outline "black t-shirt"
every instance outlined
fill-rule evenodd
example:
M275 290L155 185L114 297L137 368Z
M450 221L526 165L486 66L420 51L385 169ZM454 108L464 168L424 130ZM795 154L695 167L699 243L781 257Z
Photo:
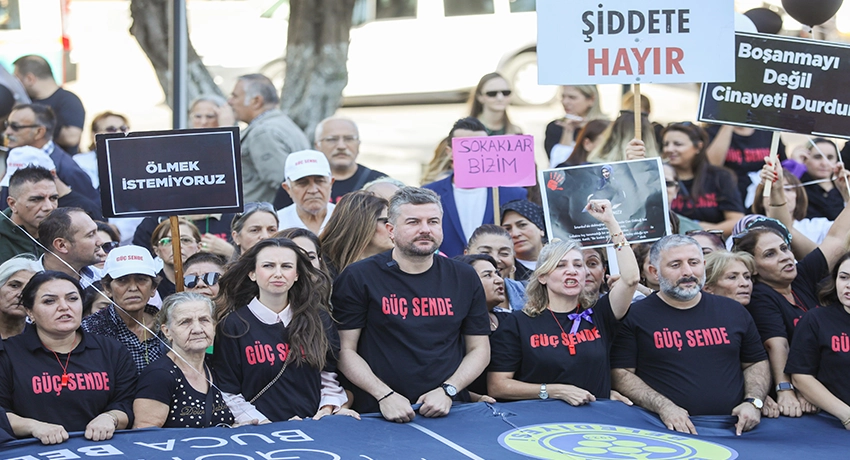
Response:
M700 302L690 309L682 310L669 306L655 293L633 305L625 318L611 352L611 368L634 368L637 375L648 385L693 415L727 415L744 399L744 379L741 364L766 360L767 356L752 318L737 301L703 292Z
M290 350L288 339L289 328L280 323L270 325L262 323L246 305L227 316L219 326L216 335L212 362L215 369L221 391L233 394L241 394L247 402L253 398L278 375ZM320 312L329 344L325 369L317 369L306 364L298 365L290 362L278 381L252 404L271 421L285 421L297 415L302 418L311 417L318 411L321 398L321 371L336 372L336 358L339 354L339 336L328 313Z
M799 322L784 371L789 374L806 374L814 376L835 396L846 404L850 404L850 380L847 373L850 368L850 315L842 305L834 305L814 310L805 315Z
M103 216L100 207L87 197L76 191L72 190L69 194L59 198L58 207L75 207L83 209L94 221L106 221Z
M818 308L817 291L819 282L829 274L828 264L820 249L815 249L801 261L797 263L797 275L792 284L792 292L794 296L796 305L792 304L781 294L764 283L758 282L754 284L751 300L747 307L758 328L763 342L774 337L783 337L791 341L797 323L806 311Z
M331 192L330 201L335 204L346 194L361 189L365 184L382 177L388 176L380 171L373 170L358 163L358 168L354 175L347 179L334 181ZM278 210L293 204L292 199L286 191L281 188L277 190L274 200L274 208Z
M563 128L557 122L560 120L554 120L546 126L544 141L544 146L547 157L551 158L551 152L555 145L559 143L563 134ZM580 130L576 129L573 138L577 137Z
M764 165L764 158L769 156L773 133L771 131L755 130L754 134L746 137L733 133L732 138L724 166L732 170L737 176L738 187L742 207L747 194L747 189L752 182L747 173L760 171ZM711 142L715 137L720 129L720 125L711 125L706 128ZM782 162L786 159L784 143L780 141L777 155Z
M41 100L33 100L33 102L51 107L56 117L56 125L54 129L53 138L55 142L61 130L65 126L71 126L83 129L85 121L85 111L81 100L74 94L62 88L58 88L51 96ZM78 153L78 146L62 146L71 155Z
M833 187L830 191L826 191L820 184L812 184L805 187L808 199L808 205L806 217L810 219L819 217L823 217L834 221L844 208L844 200L837 186ZM805 183L816 179L807 173L804 173L800 180Z
M433 256L433 266L422 274L409 274L400 270L390 250L350 265L336 278L332 300L335 318L339 321L341 330L362 329L358 345L358 353L369 365L374 374L396 392L406 397L413 403L423 394L437 388L456 371L465 355L463 335L490 335L489 320L483 288L475 270L469 265L437 255ZM355 387L354 408L361 412L377 412L379 408L375 398ZM468 400L468 393L460 391L460 400Z
M533 318L521 311L514 312L504 318L491 338L491 360L488 372L514 372L514 379L527 383L546 384L556 383L573 385L591 392L598 398L609 398L611 389L609 351L619 325L614 315L607 295L601 298L592 309L590 317L593 322L582 319L576 334L569 334L574 320L569 320L569 313L553 313L548 309Z
M234 418L218 389L209 385L208 394L202 393L194 388L187 380L184 373L169 356L163 356L147 367L140 375L136 394L136 399L149 399L158 401L169 406L169 412L162 428L201 428L233 423ZM206 418L207 400L212 404L210 419ZM206 373L206 379L216 381L211 378L211 373Z
M740 212L744 214L743 201L734 183L735 179L729 171L709 165L706 170L702 189L698 197L691 194L694 184L694 179L681 181L682 186L671 205L671 210L677 213L694 220L711 223L718 223L725 220L724 211Z
M12 337L5 341L5 353L0 354L0 406L17 415L63 426L67 431L83 431L91 420L102 413L111 410L118 410L127 414L132 425L132 407L137 381L137 370L129 351L116 340L77 330L83 338L70 355L52 352L42 345L35 327L28 326L22 334ZM67 359L67 386L61 386L64 365Z

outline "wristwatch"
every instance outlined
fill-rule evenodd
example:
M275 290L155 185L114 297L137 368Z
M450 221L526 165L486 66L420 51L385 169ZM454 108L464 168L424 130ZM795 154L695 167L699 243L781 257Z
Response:
M760 410L762 409L764 404L762 400L758 398L747 398L743 400L746 402L751 403L756 409Z
M789 382L781 382L776 385L776 392L793 390L796 388Z
M549 398L549 395L547 391L547 387L546 384L541 384L539 393L538 395L540 399L545 400Z
M448 383L442 383L441 386L445 393L448 397L452 398L457 395L458 391L456 387Z

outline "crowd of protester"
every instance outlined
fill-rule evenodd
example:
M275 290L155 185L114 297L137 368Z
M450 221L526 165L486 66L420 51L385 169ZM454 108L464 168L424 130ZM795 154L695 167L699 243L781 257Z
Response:
M697 434L691 415L735 415L737 434L753 429L763 417L794 417L825 410L850 430L850 386L845 374L850 361L850 222L848 178L835 143L818 137L786 159L783 146L776 160L752 161L754 151L763 152L770 136L752 129L673 123L665 127L650 122L648 113L620 112L614 120L604 118L595 86L564 86L561 93L565 116L547 125L544 142L551 167L661 157L674 232L655 243L631 245L613 214L618 196L589 200L584 211L606 227L613 250L583 249L575 240L549 239L538 188L501 187L497 206L490 188L462 189L453 182L451 139L521 132L509 119L510 82L497 73L485 75L470 96L470 116L455 122L424 171L421 188L404 184L357 162L361 140L355 121L333 117L319 123L312 143L281 110L273 84L260 74L240 77L229 99L206 95L190 104L189 123L198 128L246 124L241 133L246 204L242 213L182 215L175 230L168 218L102 219L95 143L78 153L83 120L72 93L54 88L64 103L42 97L47 63L32 55L16 62L16 73L35 101L2 112L9 151L2 183L7 205L0 223L0 428L19 438L34 437L49 445L63 442L74 430L97 442L127 428L236 426L374 412L392 422L405 423L417 416L444 417L457 402L558 399L577 406L608 398L655 412L669 429ZM91 134L129 132L129 119L107 111L92 118ZM173 238L180 238L181 277L172 247ZM644 125L642 139L633 139L636 118Z

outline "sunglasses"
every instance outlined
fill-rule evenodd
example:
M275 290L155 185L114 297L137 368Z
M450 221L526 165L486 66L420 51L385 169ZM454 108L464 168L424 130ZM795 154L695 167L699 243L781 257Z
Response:
M112 241L110 242L102 243L101 248L104 252L108 254L110 251L120 246L120 242L116 242Z
M679 187L679 183L676 181L665 181L665 184L667 188Z
M104 132L111 133L115 133L120 132L125 133L129 130L129 126L123 125L118 127L114 126L108 126L103 129Z
M182 245L188 245L197 244L198 242L191 238L187 237L181 237L179 240ZM164 237L159 240L159 245L164 246L171 244L173 239L170 237Z
M487 96L493 98L493 97L497 97L497 95L501 94L505 97L511 96L512 92L511 90L499 90L497 91L488 91L484 93Z
M3 124L4 129L10 129L16 132L22 129L31 128L35 128L43 126L38 124L25 125L21 125L17 123L13 122L10 123L7 119Z
M244 211L241 213L236 213L232 222L231 229L235 230L245 217L246 218L257 211L264 211L276 215L276 211L273 205L267 202L249 202L244 204Z
M211 272L200 275L185 275L183 283L186 288L191 289L195 288L198 284L200 280L201 281L208 286L212 286L217 284L220 278L221 273L215 272Z

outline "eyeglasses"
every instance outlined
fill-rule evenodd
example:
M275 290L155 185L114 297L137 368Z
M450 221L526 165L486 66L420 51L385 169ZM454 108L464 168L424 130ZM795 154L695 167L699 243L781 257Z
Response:
M188 289L192 289L197 286L199 281L201 281L208 286L212 286L217 284L220 278L221 273L215 272L210 272L200 275L185 275L183 280L184 286Z
M42 127L43 126L38 124L22 125L12 122L10 123L7 119L3 124L4 129L9 129L16 132L22 129Z
M487 96L493 98L493 97L497 97L497 95L501 94L505 97L511 96L512 92L511 90L499 90L497 91L488 91L484 93Z
M331 145L335 145L341 140L346 144L353 144L359 142L359 136L353 136L349 135L347 136L332 136L321 139L320 138L320 142L326 144Z
M111 133L115 133L120 132L125 133L129 130L129 126L124 125L116 127L117 126L108 126L103 129L104 132Z
M188 237L181 237L179 240L182 245L188 245L197 244L198 242L192 238ZM162 246L170 245L173 239L170 237L164 237L159 240L159 245Z
M110 241L111 242L102 243L101 248L104 252L108 254L110 251L120 246L120 242Z
M665 181L665 184L667 188L671 188L678 187L679 185L678 181Z

